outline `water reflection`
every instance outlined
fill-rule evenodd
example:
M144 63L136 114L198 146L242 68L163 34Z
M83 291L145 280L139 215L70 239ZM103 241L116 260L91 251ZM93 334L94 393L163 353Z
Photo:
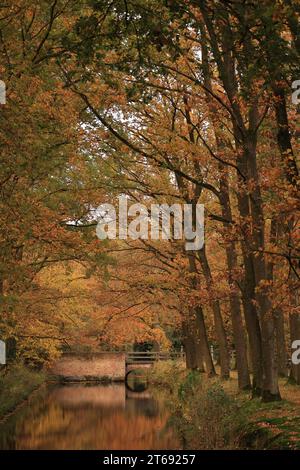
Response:
M168 414L162 403L153 399L148 390L137 393L130 390L122 384L84 386L85 385L64 385L56 386L32 398L29 404L0 426L0 449L158 449L178 449L179 445L171 428L167 425Z
M145 391L148 387L148 380L146 375L143 370L136 369L129 372L126 376L126 380L125 384L127 391L135 393L140 393Z

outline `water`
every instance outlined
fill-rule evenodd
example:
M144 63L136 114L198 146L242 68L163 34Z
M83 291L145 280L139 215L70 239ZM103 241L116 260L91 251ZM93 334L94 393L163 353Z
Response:
M0 426L0 449L113 449L148 449L179 449L180 446L174 432L168 422L169 414L163 401L154 398L145 387L139 387L140 392L133 392L127 389L124 384L96 385L89 385L76 384L72 385L53 385L34 394L27 404L23 406Z

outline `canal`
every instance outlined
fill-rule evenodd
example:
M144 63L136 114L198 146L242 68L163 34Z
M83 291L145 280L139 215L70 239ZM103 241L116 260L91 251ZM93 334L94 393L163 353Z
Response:
M66 449L105 449L111 450L152 449L180 449L180 445L170 424L169 414L164 400L159 398L159 393L155 393L155 398L145 387L141 387L138 392L130 391L122 384L97 385L93 384L73 384L65 385L51 384L34 393L26 404L22 406L12 415L0 424L0 449Z

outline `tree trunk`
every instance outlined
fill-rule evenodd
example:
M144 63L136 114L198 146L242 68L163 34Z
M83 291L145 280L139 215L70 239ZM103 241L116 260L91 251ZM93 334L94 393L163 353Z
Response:
M274 104L276 114L277 128L277 138L278 146L280 150L283 162L285 167L287 180L295 189L300 190L299 173L295 156L293 150L290 133L289 126L286 104L285 93L283 88L279 86L274 83L272 87L275 99Z
M280 307L273 311L273 317L275 330L276 352L277 356L278 374L282 377L286 377L288 372L287 369L287 356L285 336L284 319L283 313ZM273 217L271 222L270 237L270 243L275 246L278 242L278 239L282 239L283 233L284 221L281 220L281 217L277 218ZM268 279L272 281L274 276L274 258L271 258L267 265Z
M230 369L230 362L228 346L226 335L221 312L219 301L213 299L213 295L214 296L212 287L213 281L205 250L205 246L203 249L199 250L198 254L203 272L204 276L205 276L207 288L210 296L212 298L211 305L213 311L215 328L217 340L219 347L220 355L221 377L225 379L228 379L230 375L229 373Z
M296 313L295 314L291 314L289 318L290 328L290 338L291 344L296 340L300 340L300 315ZM291 363L291 368L289 378L290 381L295 384L300 385L300 364L295 364Z
M257 134L261 120L257 97L253 94L246 114L237 98L239 91L237 76L237 62L231 52L234 48L232 31L229 21L224 21L220 27L216 28L214 15L205 2L200 2L199 6L210 37L210 43L213 55L218 68L219 75L230 103L231 111L231 117L237 155L237 174L241 184L238 193L238 204L240 215L242 219L242 246L245 269L244 300L245 316L250 341L253 364L255 389L262 384L264 399L279 399L278 382L274 344L274 322L270 310L267 295L259 290L266 279L265 261L263 256L264 246L264 222L256 159ZM246 51L251 54L254 45L246 34L243 43ZM255 342L259 343L262 338L261 347L255 352ZM261 339L259 335L259 320L261 329ZM257 354L262 360L259 364ZM224 16L228 15L228 12L224 11ZM251 184L251 193L248 192ZM253 311L254 318L250 317ZM247 285L249 279L251 285Z
M192 317L191 326L188 327L194 338L196 338L200 345L202 353L202 357L205 364L206 371L209 376L215 375L215 370L210 351L208 342L207 333L206 327L204 319L203 311L200 305L195 307ZM196 274L197 270L196 261L194 253L188 251L189 269L190 272ZM195 290L197 287L197 280L194 278L191 279L192 286Z
M299 313L290 313L290 338L291 346L294 340L300 340L300 317ZM292 362L291 367L290 376L290 380L294 382L300 386L300 364L293 364ZM299 290L297 289L291 293L291 300L297 310L299 306Z
M186 358L186 365L187 369L193 370L197 370L204 373L203 360L203 354L199 334L197 330L196 320L192 321L191 317L189 321L184 321L182 326L183 332L183 340Z
M287 366L287 356L286 345L284 325L284 319L282 310L279 307L274 313L275 334L276 338L276 348L277 354L278 370L279 376L283 377L287 377L288 373Z
M262 337L263 363L263 368L264 372L263 379L263 386L262 397L263 401L272 401L281 399L278 384L278 372L276 352L275 343L275 330L273 317L268 314L268 310L267 307L263 314L263 317L261 321Z
M252 285L243 286L242 293L242 298L243 308L245 316L245 320L248 336L249 345L250 361L253 376L252 385L252 396L261 396L263 375L262 362L262 346L260 326L256 309L253 303Z
M252 190L249 200L251 211L251 220L252 224L251 231L251 238L252 246L251 255L254 269L255 279L255 297L258 307L261 328L263 361L263 381L262 400L267 401L280 400L280 395L278 383L278 372L275 337L275 327L271 304L267 290L263 284L266 281L270 281L270 276L264 254L265 241L264 220L261 190L259 184L256 159L256 136L249 132L245 138L244 149L244 158L247 163L247 172L248 178L256 183Z
M237 256L234 242L230 242L229 246L226 247L226 254L228 269L228 281L230 288L233 292L230 297L230 305L233 334L236 350L236 355L238 374L238 383L240 389L248 389L251 385L248 364L246 338L242 318L239 298L234 288L233 277L233 272L237 265ZM210 118L213 125L218 153L221 154L226 147L224 136L216 120L217 110L216 103L211 100L210 92L212 92L212 88L210 62L208 48L208 41L206 29L203 23L200 23L202 50L202 65L208 105L210 113ZM232 222L232 216L229 193L229 188L227 174L227 166L220 163L219 168L221 173L220 184L220 201L222 209L222 216L225 221L224 228ZM215 59L218 64L221 75L223 75L220 57L217 52L218 47L213 38L212 31L213 30L211 22L208 17L206 7L202 6L201 10L208 30L210 34L212 48L215 54Z
M216 374L209 346L204 319L202 308L198 306L195 310L196 316L197 333L197 337L199 337L200 342L204 361L205 365L206 372L208 376L212 376L216 375Z
M240 301L238 293L237 294L233 275L234 271L237 267L237 257L235 243L232 239L226 246L226 257L228 269L228 281L230 289L230 307L233 336L236 352L236 363L238 374L238 383L239 389L244 390L251 388L251 383L248 364L247 353L247 348L246 337L242 317ZM222 176L220 182L220 191L221 195L220 199L222 204L222 217L229 222L224 224L224 229L230 230L231 226L232 216L229 194L229 190L227 174L227 170L223 168ZM218 148L220 148L221 144L220 140L217 136Z
M239 211L244 220L243 224L241 228L242 232L242 238L241 242L244 266L244 280L242 286L242 300L249 342L251 358L253 377L252 387L253 391L253 396L260 396L262 391L263 372L262 365L262 343L261 332L258 314L255 304L255 276L253 262L246 235L248 228L247 220L249 220L250 211L249 210L249 203L247 195L242 190L238 195L238 205ZM246 170L242 167L242 174Z

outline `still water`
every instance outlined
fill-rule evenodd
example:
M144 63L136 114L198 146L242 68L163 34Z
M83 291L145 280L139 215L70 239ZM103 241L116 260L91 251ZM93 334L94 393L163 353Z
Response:
M54 385L34 393L27 404L23 406L7 420L0 424L0 449L118 449L124 450L137 449L180 449L180 445L169 423L169 414L163 401L153 397L148 390L137 392L129 391L124 384L92 385L72 384L74 385Z

